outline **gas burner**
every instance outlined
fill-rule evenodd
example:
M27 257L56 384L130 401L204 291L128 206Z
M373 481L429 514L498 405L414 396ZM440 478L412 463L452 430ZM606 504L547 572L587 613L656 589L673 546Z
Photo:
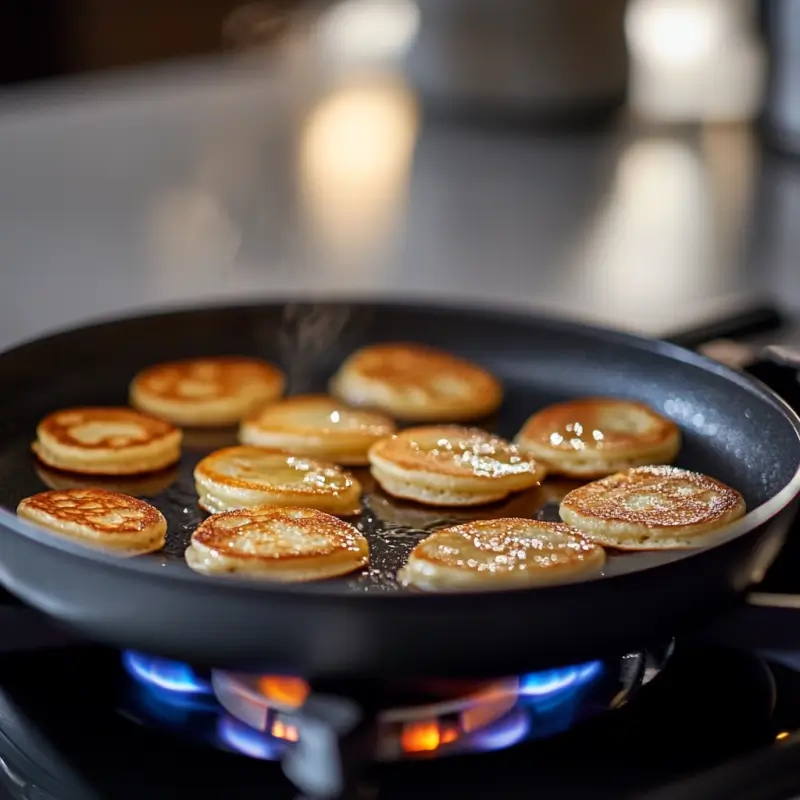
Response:
M496 749L481 742L481 733L499 728L505 730L513 710L520 700L521 679L512 678L476 684L437 682L428 693L425 686L416 690L399 692L387 685L385 707L377 713L378 733L375 758L379 760L394 760L434 753L438 755L475 750ZM310 686L304 681L296 678L220 672L213 672L212 684L215 695L228 714L246 725L257 736L293 743L299 739L297 712L310 693ZM527 726L516 720L510 728L517 733L514 738L505 735L509 745L527 736ZM587 669L585 673L588 679L600 673Z
M670 652L658 654L637 652L617 660L598 661L488 681L431 680L382 685L376 698L373 760L382 761L425 758L505 749L521 742L553 736L563 732L583 720L624 704L639 687L656 675ZM133 684L124 713L141 723L161 727L255 759L280 760L303 738L304 714L300 711L315 689L305 680L297 677L212 670L200 672L185 664L128 650L121 661Z

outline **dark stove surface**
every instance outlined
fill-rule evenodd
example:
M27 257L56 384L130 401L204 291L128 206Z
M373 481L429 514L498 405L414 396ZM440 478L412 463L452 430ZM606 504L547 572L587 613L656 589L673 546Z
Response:
M704 648L678 645L668 667L641 691L627 706L607 713L563 735L494 753L373 767L361 782L365 798L439 797L443 792L466 799L487 797L520 798L633 798L669 782L773 744L777 738L800 724L800 675L768 665L757 657ZM198 798L293 798L297 795L276 764L223 752L135 723L119 712L119 655L109 651L76 648L0 658L0 779L8 797L68 800L193 797ZM175 716L191 712L174 707Z

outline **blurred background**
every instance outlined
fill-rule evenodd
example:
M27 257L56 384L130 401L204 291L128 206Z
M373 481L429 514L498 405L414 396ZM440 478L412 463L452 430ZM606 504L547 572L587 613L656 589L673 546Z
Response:
M748 319L766 308L790 319L800 312L800 166L800 0L342 0L338 2L199 0L13 0L0 6L4 36L0 65L0 344L27 337L47 328L132 309L252 296L416 295L536 308L659 336L722 318Z

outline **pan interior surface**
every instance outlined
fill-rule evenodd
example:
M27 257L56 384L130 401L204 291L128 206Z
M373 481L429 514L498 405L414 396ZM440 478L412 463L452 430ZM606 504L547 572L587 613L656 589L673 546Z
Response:
M236 354L258 356L279 364L288 374L288 394L325 390L328 378L348 354L362 345L381 340L419 341L440 347L484 365L502 380L506 394L502 408L493 418L475 423L511 439L532 412L548 404L569 398L599 395L637 398L674 420L682 428L684 443L676 464L712 475L739 490L753 511L795 480L800 457L800 440L793 420L769 393L743 378L676 348L590 328L514 314L420 306L357 304L277 304L195 310L123 320L68 332L19 347L0 358L0 505L12 511L23 497L51 488L105 483L49 471L36 462L29 451L38 420L48 412L75 405L126 405L128 382L139 369L161 361L203 355ZM362 572L307 587L316 593L408 592L397 583L396 574L415 544L432 530L471 519L506 516L556 519L559 500L574 484L549 479L543 486L495 505L467 510L427 508L391 498L376 487L367 470L355 470L366 489L363 513L354 521L370 540L371 562ZM164 551L136 558L170 574L217 582L190 572L182 556L192 531L207 516L197 505L192 472L198 460L219 447L235 443L235 431L187 431L182 461L177 469L129 480L109 481L110 487L146 498L164 513L170 526ZM623 574L685 557L689 551L636 553L609 557L604 575Z

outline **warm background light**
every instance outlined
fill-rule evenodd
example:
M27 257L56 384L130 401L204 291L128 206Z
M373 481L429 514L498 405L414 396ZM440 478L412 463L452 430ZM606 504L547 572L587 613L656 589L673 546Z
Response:
M410 0L343 0L327 9L320 17L316 26L316 36L323 52L341 61L395 59L401 57L408 51L418 32L420 20L419 8Z
M682 67L700 63L711 56L717 47L724 43L724 35L727 20L725 10L717 0L640 0L631 4L626 21L627 36L633 53L641 58L659 62L666 66Z
M712 120L734 121L751 118L761 100L765 69L762 49L753 32L754 6L752 0L631 0L626 17L626 35L631 56L630 105L639 115L660 120L688 122Z
M401 84L379 82L372 85L351 86L335 91L323 99L308 115L301 137L299 153L299 180L303 211L314 238L328 257L340 258L343 263L358 263L372 255L375 246L385 241L401 218L418 125L417 108L412 94Z

